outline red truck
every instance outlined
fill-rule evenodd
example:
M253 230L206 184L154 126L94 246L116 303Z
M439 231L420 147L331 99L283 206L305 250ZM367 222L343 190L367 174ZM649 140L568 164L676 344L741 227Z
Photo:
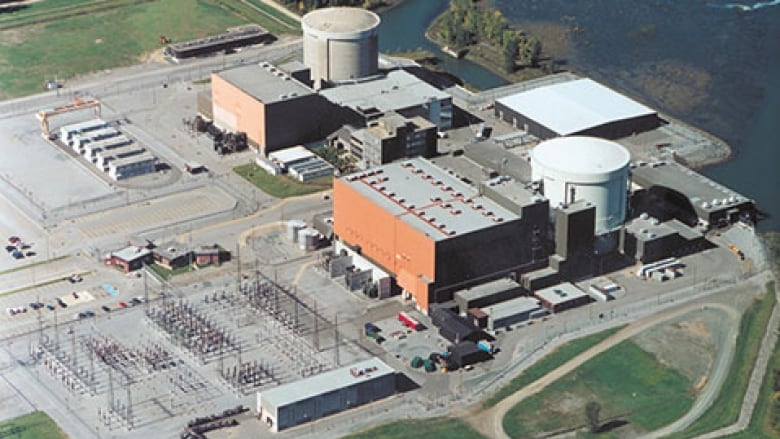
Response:
M416 331L422 330L422 324L418 321L406 313L401 311L397 316L399 321L404 325Z

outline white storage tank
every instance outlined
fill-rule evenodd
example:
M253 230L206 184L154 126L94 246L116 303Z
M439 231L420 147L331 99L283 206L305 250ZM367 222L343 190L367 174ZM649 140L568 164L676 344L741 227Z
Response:
M300 231L306 228L306 223L301 220L291 220L287 222L287 238L290 242L294 243L298 243Z
M303 41L303 60L305 65L311 69L311 78L313 82L326 81L336 81L354 79L370 76L378 73L378 28L381 21L379 16L373 12L358 8L342 7L316 9L302 17Z
M581 136L555 138L542 142L531 151L532 177L534 181L541 181L544 195L549 199L551 208L563 204L567 204L580 199L593 203L596 207L595 233L599 235L621 226L625 220L630 154L624 147L614 142L598 138Z

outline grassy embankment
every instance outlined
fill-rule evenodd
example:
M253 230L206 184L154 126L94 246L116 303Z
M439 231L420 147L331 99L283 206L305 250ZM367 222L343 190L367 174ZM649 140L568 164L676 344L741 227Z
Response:
M606 421L626 421L645 431L652 431L682 416L693 405L694 397L691 393L692 382L674 369L665 366L653 355L629 340L621 343L587 362L578 369L552 384L541 392L521 402L509 411L502 422L508 435L517 438L530 437L541 432L562 432L586 427L585 404L595 400L600 406L600 422L603 426Z
M401 439L424 438L447 439L484 439L484 437L463 421L458 419L450 418L433 418L435 419L405 421L401 421L388 424L373 428L369 430L344 437L344 439Z
M109 2L93 0L48 0L30 3L25 9L0 15L0 98L14 97L42 92L44 81L50 79L68 79L81 74L140 63L150 54L163 48L157 37L164 35L175 42L221 33L229 27L256 22L276 35L300 32L299 23L256 0L248 0L252 6L233 0L113 0Z
M492 396L485 403L485 407L491 407L501 400L528 384L545 375L554 369L613 334L622 328L616 328L574 340L563 345L531 366ZM400 421L377 427L349 437L350 439L371 438L396 438L413 437L460 438L483 437L476 432L472 430L462 421L449 418L437 418L427 421ZM463 434L468 436L457 436Z
M332 187L332 177L321 177L305 183L300 182L287 176L273 176L269 174L254 163L238 166L233 169L236 173L264 192L276 198L286 198L309 194L329 189Z
M742 432L728 437L742 439L752 439L775 438L780 437L780 390L780 343L776 343L769 361L766 373L752 417L747 429ZM773 262L775 273L780 273L780 233L773 232L765 235L765 241L769 259ZM769 294L777 294L773 290L770 285Z
M686 429L678 434L671 436L675 438L685 438L692 437L730 425L737 421L749 379L752 372L771 312L775 302L774 285L770 283L767 287L767 293L758 298L742 316L733 362L730 367L728 375L729 379L725 381L716 399L711 406L699 419Z
M495 405L505 398L531 383L542 377L560 366L623 328L622 326L584 337L565 343L521 373L483 403L485 407L491 407Z
M0 422L0 438L7 439L68 439L68 437L46 413L41 411L37 411L16 418Z

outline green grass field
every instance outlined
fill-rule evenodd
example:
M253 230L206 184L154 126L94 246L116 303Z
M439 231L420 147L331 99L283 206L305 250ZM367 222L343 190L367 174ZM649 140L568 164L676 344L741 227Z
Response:
M620 330L622 326L577 339L562 345L524 371L502 388L484 402L484 407L491 407L518 390L535 381L566 362Z
M38 411L9 420L0 422L0 438L5 439L67 439L68 437L46 413Z
M780 393L774 391L775 373L780 372L780 343L776 343L761 388L760 394L749 425L745 431L727 437L738 439L767 439L780 437Z
M277 12L274 14L259 6L252 7L236 0L113 0L109 2L93 0L48 0L33 3L27 8L17 12L0 15L0 99L42 92L44 81L52 78L67 79L80 74L140 63L148 54L162 48L157 37L164 35L175 42L222 33L226 28L252 22L260 24L276 35L287 33L299 34L299 24Z
M559 431L586 426L584 405L590 401L597 401L601 407L601 419L619 419L627 421L637 428L648 431L658 428L682 416L690 407L694 400L691 390L691 382L675 370L664 366L651 354L643 350L632 341L626 341L585 363L578 369L550 386L540 393L521 402L509 411L503 421L505 431L513 438L525 438L537 433Z
M694 423L684 431L671 437L680 438L693 437L732 424L737 420L749 379L752 372L769 317L775 301L774 285L767 285L767 293L755 301L742 317L733 361L729 370L728 377L711 407Z
M274 197L281 198L286 198L309 194L332 188L332 177L321 177L305 183L300 182L287 176L273 176L269 174L254 163L234 167L235 172L264 192Z
M359 433L347 436L343 439L457 439L485 439L484 437L464 422L458 419L448 418L434 418L424 420L404 421L392 423L373 428Z

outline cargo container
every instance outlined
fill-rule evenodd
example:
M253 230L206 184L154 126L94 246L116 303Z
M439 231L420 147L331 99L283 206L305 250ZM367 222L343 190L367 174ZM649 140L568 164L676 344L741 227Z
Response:
M400 311L397 316L399 321L404 325L416 331L422 330L422 324L418 321L407 314L407 313Z

